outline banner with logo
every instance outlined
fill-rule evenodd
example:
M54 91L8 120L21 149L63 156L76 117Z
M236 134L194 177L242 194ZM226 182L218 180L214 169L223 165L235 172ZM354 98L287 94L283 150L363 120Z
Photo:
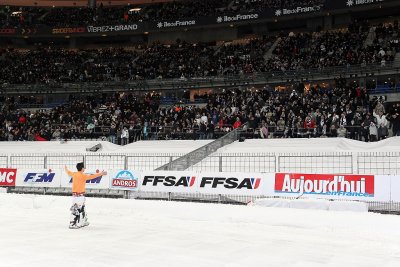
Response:
M139 186L139 184L140 172L136 172L131 170L118 170L114 171L110 171L110 189L123 190L138 190Z
M155 192L164 192L187 193L194 193L198 192L198 173L193 171L145 171L141 173L140 186L140 191Z
M272 195L272 190L274 183L274 178L272 174L252 173L221 173L215 172L205 173L201 172L203 173L199 173L199 179L198 184L200 193L211 194L241 195L256 195L265 196Z
M391 1L392 0L329 0L327 1L326 2L326 8L329 9L338 9L349 8L360 7L372 4L379 4Z
M16 186L29 187L50 187L55 188L61 186L62 173L60 169L55 170L49 169L18 169L16 184Z
M390 194L391 188L390 184L391 176L360 175L348 174L310 174L288 173L276 173L275 175L274 196L316 198L350 200L379 201L390 201Z
M110 181L109 174L108 172L107 175L103 176L99 176L95 178L86 181L86 188L89 189L109 189L110 185ZM72 177L71 177L63 171L63 176L61 182L61 187L68 188L72 188ZM101 170L86 170L85 174L93 175L91 174L97 174L101 172Z
M282 7L281 9L275 9L274 11L274 15L277 17L292 15L299 15L309 13L318 12L322 10L324 6L320 5L314 5L312 6L302 6L287 8Z
M17 170L18 169L8 168L0 168L0 186L16 186Z
M102 34L109 33L130 32L133 32L139 30L143 30L143 27L138 26L142 24L137 23L134 23L130 24L111 25L93 26L87 26L87 33L98 33Z

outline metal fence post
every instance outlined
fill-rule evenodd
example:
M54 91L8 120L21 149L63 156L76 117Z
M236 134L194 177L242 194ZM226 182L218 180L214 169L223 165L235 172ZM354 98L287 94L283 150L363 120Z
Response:
M219 172L222 172L223 171L222 168L223 170L222 165L222 157L220 154L219 159Z

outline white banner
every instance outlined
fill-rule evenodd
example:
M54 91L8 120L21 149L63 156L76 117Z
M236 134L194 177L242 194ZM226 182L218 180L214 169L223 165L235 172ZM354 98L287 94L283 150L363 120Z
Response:
M198 179L197 172L191 171L145 171L141 173L140 186L140 191L157 192L166 192L189 193L194 193L198 192Z
M400 176L390 176L391 180L391 184L390 189L391 187L391 194L390 199L395 202L400 202Z
M200 173L199 178L198 184L200 193L213 194L240 195L261 195L267 196L273 194L274 178L274 174L250 173L225 173L212 172L208 173Z
M129 170L111 170L113 171L109 171L110 179L110 189L123 190L138 190L139 186L140 172L137 172Z
M31 187L60 187L62 177L62 173L59 169L55 170L49 169L18 169L17 173L16 186Z
M86 188L91 189L109 189L110 185L110 181L109 174L110 176L109 172L107 175L98 177L87 181L86 184ZM61 182L61 187L70 188L72 187L72 178L67 174L63 171L63 176ZM90 175L93 174L98 173L101 171L97 170L86 170L85 173Z
M400 202L400 177L396 176L347 174L312 174L290 173L230 173L183 171L149 171L139 172L131 170L110 170L107 175L97 177L86 182L86 189L103 189L126 190L150 192L181 193L196 194L194 193L252 196L266 196L287 197L294 198L298 197L315 199L351 200L388 202L389 201ZM67 175L63 169L17 169L15 186L28 187L57 187L72 188L72 178ZM87 170L85 174L92 174L99 173L99 170Z

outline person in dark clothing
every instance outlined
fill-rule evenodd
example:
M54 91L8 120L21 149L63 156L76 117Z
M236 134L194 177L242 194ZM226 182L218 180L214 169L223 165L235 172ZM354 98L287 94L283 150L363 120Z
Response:
M391 125L392 123L393 136L400 136L400 117L399 113L394 113L396 114L391 115L390 119Z
M211 121L207 126L207 139L214 139L214 136L215 126L213 121Z

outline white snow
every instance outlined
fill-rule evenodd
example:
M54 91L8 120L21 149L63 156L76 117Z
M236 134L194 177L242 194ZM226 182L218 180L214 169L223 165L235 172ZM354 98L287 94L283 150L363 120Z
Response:
M235 142L218 150L217 153L274 153L295 153L314 152L318 153L331 152L396 152L400 151L400 137L392 137L381 141L369 143L342 138L313 138L309 139L305 138L299 139L248 139L243 142ZM103 148L96 153L158 153L181 154L188 153L213 141L214 140L170 140L166 141L141 141L122 146L116 145L106 141L69 141L63 144L59 141L41 142L0 142L0 154L21 154L44 153L85 153L86 149L94 146L100 143Z
M15 154L50 153L85 153L86 149L94 146L100 143L102 145L102 149L97 152L108 153L171 153L169 154L178 153L188 153L212 141L213 140L170 140L168 141L140 141L123 146L116 145L106 141L70 141L63 143L59 141L39 142L0 142L0 154Z
M292 153L317 152L317 153L330 152L396 152L400 151L400 137L393 137L377 142L372 142L368 143L344 138L314 138L306 139L308 138L282 139L246 139L245 142L235 142L218 150L217 153L268 153L272 152L279 153L283 153L287 152Z
M112 266L281 266L400 266L400 216L366 213L341 212L271 208L262 207L136 200L87 198L87 210L91 226L75 230L68 229L70 197L0 194L0 267L92 266L97 267Z

